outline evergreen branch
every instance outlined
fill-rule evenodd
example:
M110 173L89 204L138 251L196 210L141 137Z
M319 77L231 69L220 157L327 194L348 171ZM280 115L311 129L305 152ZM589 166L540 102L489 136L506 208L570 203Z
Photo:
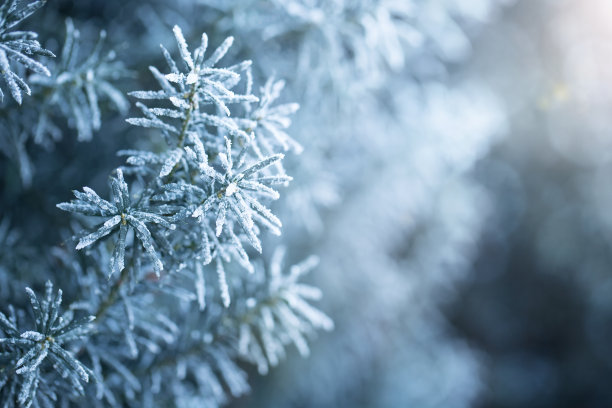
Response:
M15 26L21 22L46 3L46 0L35 1L24 7L19 7L19 0L5 0L0 7L0 72L14 100L21 106L23 92L30 96L31 91L26 82L16 73L11 68L10 61L15 62L32 71L43 75L50 76L50 72L47 67L29 56L36 55L50 57L56 57L53 53L41 47L40 43L36 40L37 34L30 31L9 31ZM4 95L0 88L0 99Z

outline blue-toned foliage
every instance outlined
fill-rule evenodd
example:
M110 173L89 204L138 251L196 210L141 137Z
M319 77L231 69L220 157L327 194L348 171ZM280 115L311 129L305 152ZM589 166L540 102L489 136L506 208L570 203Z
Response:
M281 196L275 187L288 185L291 179L282 168L283 152L303 150L287 131L298 104L276 104L285 83L270 78L261 89L260 98L252 94L253 82L250 60L224 68L216 66L233 44L231 36L207 56L208 38L204 33L199 46L191 53L180 27L173 29L180 57L178 63L162 45L162 54L170 72L164 73L153 65L149 69L161 90L130 92L131 96L156 105L136 104L144 116L126 119L136 129L145 128L150 136L161 133L161 143L145 143L151 150L123 150L118 153L127 160L110 178L110 199L104 199L89 186L73 191L75 199L56 205L60 209L77 215L75 226L76 251L55 249L52 259L76 279L68 286L74 299L69 314L79 311L92 316L84 326L63 324L69 317L58 317L62 291L53 297L50 283L42 304L28 288L37 320L35 331L18 332L13 317L3 318L5 370L1 389L6 400L25 406L52 403L75 403L79 396L93 391L97 405L126 406L141 403L179 406L204 400L214 407L246 392L249 388L240 360L252 362L263 375L285 355L285 347L292 342L304 356L308 351L306 340L316 329L331 330L333 322L307 302L321 298L319 289L298 283L300 276L315 265L311 261L294 267L289 275L282 274L279 256L273 256L268 273L261 266L265 230L280 236L282 223L267 205ZM49 78L35 77L34 82L47 94L37 127L36 138L59 132L47 116L50 107L70 107L76 123L85 111L89 116L84 126L76 125L79 139L90 139L91 131L100 128L97 92L118 91L106 82L105 75L122 74L122 67L99 57L102 38L84 64L74 64L78 35L69 19L67 37L56 73ZM47 359L56 363L54 367L75 389L61 396L42 369ZM78 349L62 350L62 343L78 339L85 340ZM178 372L168 388L160 386L172 372ZM82 387L91 378L97 378L96 385ZM132 180L130 188L123 174ZM217 285L205 284L216 279Z
M50 366L73 388L73 392L81 395L85 392L82 383L88 383L93 376L93 372L81 363L66 346L76 341L86 339L92 330L93 315L75 320L72 311L61 313L62 291L53 292L53 286L49 280L46 285L44 298L39 299L30 288L25 288L30 300L35 322L33 330L19 331L15 311L11 309L8 317L0 312L0 333L4 333L0 340L0 359L2 366L0 373L0 396L7 405L15 398L20 406L29 407L35 402L40 382L45 382L44 377ZM42 397L56 401L57 396L53 392Z
M20 65L24 68L40 74L50 76L50 71L46 66L33 58L33 56L55 57L53 53L43 48L37 40L37 33L30 31L17 31L15 27L44 5L47 0L40 0L34 1L24 6L17 0L4 0L0 6L0 73L13 98L20 104L22 103L22 91L29 95L31 91L24 79L11 67L11 63ZM0 97L5 96L0 89Z
M59 111L77 131L78 141L91 141L94 132L100 130L102 117L100 105L102 99L108 100L116 110L125 115L129 108L129 103L123 94L113 83L130 75L122 63L116 60L116 53L112 51L103 51L107 35L105 31L101 31L97 42L92 50L86 51L86 57L79 61L80 42L80 32L74 26L70 18L66 22L66 35L61 53L56 63L50 65L51 75L32 75L31 82L39 87L43 98L34 137L36 143L44 143L45 137L50 136L54 141L62 138L62 132L54 120L54 111Z
M466 269L481 225L477 216L486 213L486 200L468 173L489 145L498 122L496 104L478 92L448 89L445 70L469 49L463 28L475 20L460 0L177 0L54 2L36 1L0 0L0 73L11 96L0 103L0 150L6 158L0 166L0 407L220 407L253 390L255 406L375 406L417 401L431 407L433 398L414 399L414 387L402 387L409 396L399 402L360 400L361 384L381 382L380 390L391 385L383 371L418 372L424 365L423 382L430 387L440 375L440 400L455 408L474 402L477 362L468 349L458 357L438 318L438 301L444 282L455 282ZM291 373L281 362L292 355L310 356L314 368ZM275 367L284 381L270 394L264 380L249 382L250 376L268 374ZM317 333L338 327L338 337L310 346ZM387 353L399 357L393 366L376 360ZM461 376L467 389L444 387ZM45 288L43 297L28 289L22 287ZM26 31L15 31L18 23L38 32ZM397 335L387 345L385 331ZM412 377L392 379L412 384Z
M80 238L76 248L78 250L89 246L114 231L118 231L114 249L111 258L111 266L110 273L117 273L122 271L126 265L124 261L126 242L128 231L133 230L136 236L152 260L154 270L158 275L164 267L153 245L151 233L146 224L153 223L171 230L176 229L175 225L166 220L163 216L156 214L153 209L142 207L139 201L134 207L121 169L117 169L117 178L111 178L112 202L102 199L91 188L83 187L84 192L73 191L77 199L67 203L58 204L59 209L91 216L97 216L105 218L104 222L93 232Z

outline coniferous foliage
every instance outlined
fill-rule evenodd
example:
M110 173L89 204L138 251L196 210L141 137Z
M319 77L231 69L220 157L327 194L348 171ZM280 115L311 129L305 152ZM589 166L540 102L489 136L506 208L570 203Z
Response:
M35 322L34 329L21 332L18 328L16 313L11 307L9 318L0 312L0 327L5 337L0 338L0 343L5 349L1 355L3 366L0 372L0 381L3 401L9 404L16 399L20 406L30 406L35 401L40 381L51 387L47 393L43 392L42 400L49 404L57 398L48 377L44 371L48 371L46 362L52 362L53 369L77 394L84 395L84 389L81 383L87 383L93 375L92 371L77 360L71 352L65 349L65 344L86 338L93 328L90 324L94 317L90 316L75 320L72 311L61 313L62 292L60 288L54 295L52 283L48 280L45 291L45 297L39 300L31 288L25 288L30 300Z
M59 111L62 116L74 123L77 131L77 138L81 141L88 141L92 139L94 132L100 130L101 122L100 98L108 99L119 113L126 114L129 107L129 103L124 96L112 83L130 74L124 67L122 63L116 60L116 53L112 51L104 51L106 32L101 30L98 41L92 49L87 51L86 58L79 62L80 32L74 26L72 20L66 19L66 35L61 53L56 64L50 64L51 74L47 76L35 75L31 78L32 83L39 87L43 100L35 130L34 141L39 144L44 143L45 137L49 136L54 140L61 139L61 131L53 122L55 116L54 111Z
M282 223L269 206L292 179L282 167L284 152L302 150L286 131L299 105L292 103L276 103L285 84L271 77L255 95L251 60L218 66L234 42L231 36L210 52L206 33L201 35L200 45L191 52L179 26L173 27L179 58L162 46L166 68L148 67L160 90L131 91L142 116L125 119L133 128L146 130L145 149L125 149L117 152L126 164L110 172L108 200L88 186L74 192L74 200L57 204L58 209L74 213L73 232L60 247L45 250L42 263L62 270L70 279L63 284L70 300L65 313L60 310L63 294L47 282L43 299L27 288L35 323L28 327L23 299L17 296L8 307L8 317L0 313L1 339L0 395L7 406L81 405L83 398L93 397L94 406L184 406L203 400L209 407L223 404L249 390L243 363L253 363L261 374L278 364L289 344L294 344L303 356L308 352L307 339L318 329L331 330L333 322L309 303L320 299L321 291L298 280L315 265L313 259L293 267L288 275L281 272L281 258L276 254L264 268L265 231L280 235ZM24 109L5 103L2 114L5 155L16 154L24 189L36 182L32 169L37 165L27 152L35 144L50 149L71 131L77 135L70 143L89 141L102 126L101 95L121 114L127 112L128 102L113 82L130 75L112 52L102 53L107 34L103 31L85 59L78 58L80 34L69 18L62 52L43 77L35 69L29 79L41 104ZM9 282L24 261L3 256L2 283ZM12 246L17 236L3 220L1 238ZM16 9L16 2L6 2L9 17ZM172 378L169 388L159 386Z
M49 76L50 72L47 67L32 57L37 55L51 57L56 56L51 52L43 48L37 40L37 33L30 31L17 31L15 27L45 4L45 0L35 1L23 6L16 0L6 0L0 7L0 67L4 81L15 101L20 104L22 103L22 91L29 95L31 91L27 83L11 67L11 62L19 65L34 72ZM0 89L0 97L5 96Z
M105 50L106 31L101 31L97 43L86 50L87 58L79 58L80 34L69 18L65 21L66 29L66 36L59 56L48 63L44 70L28 67L31 72L27 79L29 86L13 73L3 69L2 72L7 72L7 77L19 79L24 86L27 93L35 100L24 110L6 101L0 115L0 150L18 169L23 187L30 187L35 167L31 162L31 152L39 148L49 151L62 139L65 133L62 124L67 123L71 129L76 128L76 138L80 141L89 141L100 128L102 119L101 103L107 100L114 110L121 114L125 114L130 106L127 99L115 84L130 75L121 62L117 61L115 50ZM40 1L24 9L20 15L27 16L45 3ZM5 2L9 10L15 10L18 2ZM15 32L18 34L36 38L36 34L29 32ZM33 44L28 56L41 47ZM17 97L13 95L18 104L21 104L21 96ZM33 43L38 44L36 40L29 40ZM32 123L36 124L31 132ZM49 55L55 56L49 51Z
M447 338L444 323L437 317L441 294L464 276L487 209L486 198L469 173L503 124L495 100L482 90L448 85L448 66L467 54L469 32L487 19L459 0L322 0L145 0L40 1L0 0L0 51L11 47L23 56L5 51L10 71L0 67L9 96L0 102L0 213L0 394L0 406L219 407L251 392L242 402L259 406L437 406L469 407L479 387L478 362L472 351ZM294 371L281 361L293 355L309 356L310 369ZM252 378L277 372L284 382L268 393L268 380ZM385 389L401 384L398 400L384 400ZM362 399L366 384L378 384L371 400ZM481 11L508 0L478 0ZM321 331L338 333L312 342Z

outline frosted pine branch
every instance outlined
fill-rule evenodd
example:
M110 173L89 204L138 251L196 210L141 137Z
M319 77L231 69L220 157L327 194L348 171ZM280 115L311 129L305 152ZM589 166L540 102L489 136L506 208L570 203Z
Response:
M92 315L75 321L71 311L61 314L62 290L54 293L52 284L47 281L44 298L40 299L30 288L26 288L35 320L34 325L35 329L21 332L17 328L17 320L13 312L8 317L0 312L0 334L5 333L0 339L0 352L3 360L9 362L8 366L0 371L0 383L11 382L17 385L10 389L17 393L13 395L4 395L5 388L0 387L0 395L6 404L15 398L21 407L30 407L36 400L37 389L42 376L46 374L50 366L61 375L65 382L71 383L81 395L85 391L80 384L89 382L94 375L92 371L75 358L74 354L64 348L65 343L86 339L94 327L90 324L94 319ZM10 376L10 372L14 372L15 376Z
M98 40L93 49L88 51L85 58L79 58L80 44L80 34L71 20L67 18L65 40L58 62L51 65L52 75L32 75L32 83L39 87L45 96L35 130L34 140L41 145L48 134L55 140L62 136L57 133L58 126L53 120L61 114L75 124L78 141L88 141L92 139L94 132L100 129L102 121L101 101L107 100L114 109L123 115L128 112L129 104L122 92L117 89L115 83L120 79L130 75L121 62L116 60L116 53L112 51L104 51L107 33L101 30Z
M94 191L87 187L83 188L83 192L74 191L74 195L78 198L68 203L61 203L56 206L63 210L87 215L103 217L107 219L93 232L80 238L75 249L81 249L91 245L112 232L118 230L118 234L111 260L110 274L117 273L123 270L125 266L124 260L127 234L129 230L133 230L136 236L153 262L153 268L158 275L163 268L162 262L154 246L152 236L147 224L153 223L169 230L177 228L161 215L151 211L150 209L132 205L132 201L121 169L117 169L117 177L111 179L112 202L100 198Z
M37 40L37 33L30 31L16 31L15 27L45 4L47 0L36 0L23 7L18 0L4 0L0 6L0 73L12 96L18 104L22 103L22 92L31 95L30 88L23 78L18 75L11 67L11 62L18 64L34 72L44 75L49 76L50 72L47 67L32 57L36 55L50 57L56 56L51 52L43 48ZM0 88L0 98L4 95Z

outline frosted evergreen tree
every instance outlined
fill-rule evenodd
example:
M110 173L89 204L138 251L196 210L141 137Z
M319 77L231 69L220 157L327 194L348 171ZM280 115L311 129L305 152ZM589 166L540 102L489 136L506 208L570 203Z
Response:
M200 45L191 52L179 26L173 28L179 59L161 46L167 69L149 68L160 90L130 92L133 98L156 103L153 107L137 101L142 117L127 118L127 123L144 129L159 142L148 141L149 150L120 150L127 163L112 172L108 201L90 187L74 190L75 200L58 204L57 208L76 214L73 236L64 241L63 248L47 249L48 261L72 276L65 284L67 297L48 280L42 301L31 288L27 290L35 320L31 323L17 296L8 304L8 315L0 314L1 338L0 396L4 404L28 407L61 404L80 405L88 393L99 406L152 404L183 406L198 400L216 406L249 390L240 361L252 362L263 375L284 357L287 345L294 344L302 354L308 353L307 338L316 329L331 330L333 322L309 303L322 297L317 288L299 282L300 277L315 266L311 260L293 267L288 275L283 272L279 255L267 263L261 238L268 230L280 236L282 224L266 203L281 197L278 189L292 181L280 164L292 139L285 132L296 104L274 105L283 83L269 80L258 96L254 95L250 60L223 67L217 65L233 44L231 36L210 52L206 33L201 35ZM68 19L66 37L59 63L43 70L40 64L19 54L14 58L35 72L30 79L45 102L26 113L5 105L7 130L17 127L22 149L27 141L56 143L67 129L76 131L78 141L91 141L93 132L101 129L100 95L105 96L121 114L127 112L128 102L112 82L128 74L112 53L102 54L105 31L85 61L79 62L77 53L79 33ZM7 30L43 4L37 2L21 10L12 2L5 4ZM52 56L25 34L12 35L23 44L7 44L27 53L37 52ZM25 82L13 71L4 70L15 101L22 103L17 85L31 93ZM3 264L3 282L9 280L24 263L10 263ZM28 189L34 177L19 163L23 186ZM173 386L160 388L169 371L179 373ZM66 127L52 119L57 113L69 119ZM29 116L39 116L35 126L25 127ZM3 239L10 240L7 220L3 224ZM70 303L62 308L62 297Z
M478 362L469 348L445 337L443 322L435 318L441 293L464 276L487 209L487 196L468 173L505 126L495 99L479 87L450 87L446 82L449 65L458 63L469 54L470 33L499 8L494 0L465 5L459 1L241 0L121 1L59 2L0 0L0 55L5 95L0 106L0 149L4 155L0 242L7 250L0 253L0 399L7 406L153 406L222 406L252 391L254 404L285 406L303 401L314 406L360 405L359 384L377 374L372 368L387 349L397 352L397 365L386 367L400 376L380 376L380 404L469 406L479 391ZM265 381L251 391L252 378L277 372L285 378L282 389L270 393ZM427 386L404 387L397 401L385 401L385 392L418 375ZM298 375L280 362L296 353L305 357ZM377 328L382 321L396 334L391 345ZM424 329L408 338L401 336L412 323ZM312 341L318 333L334 329L338 334ZM410 309L403 323L395 325L401 311ZM406 255L396 248L405 244L413 251ZM384 318L367 308L374 303ZM17 23L36 31L17 31ZM466 120L452 121L457 111ZM336 369L342 379L328 377ZM346 299L363 301L351 307Z

